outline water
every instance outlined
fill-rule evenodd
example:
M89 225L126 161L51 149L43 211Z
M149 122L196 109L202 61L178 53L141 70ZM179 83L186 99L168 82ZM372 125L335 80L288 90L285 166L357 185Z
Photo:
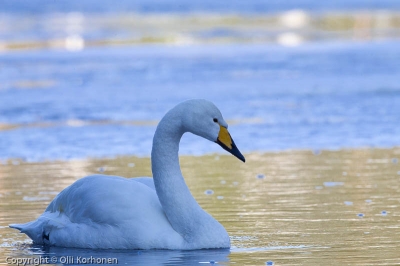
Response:
M247 154L245 165L231 156L220 156L217 161L214 156L185 156L181 158L182 170L188 185L199 204L223 224L231 237L233 247L229 250L176 251L99 251L28 246L29 241L26 236L6 227L8 223L29 221L36 218L59 191L82 176L98 172L99 167L105 167L105 174L128 176L150 176L150 162L148 158L122 157L115 159L78 160L42 163L27 163L0 165L0 233L2 237L0 252L1 263L5 264L4 259L9 256L15 258L50 257L55 256L62 259L66 256L80 257L117 258L119 264L174 265L194 265L214 261L222 265L262 265L271 260L277 265L327 265L334 259L336 264L351 265L394 265L399 261L400 227L399 222L400 212L400 178L398 165L391 163L390 158L400 156L400 148L392 149L357 149L337 151L325 151L316 156L310 151ZM325 182L344 182L341 186L323 186ZM268 173L267 177L260 179L254 177L260 173ZM213 190L213 194L203 193L207 190ZM128 163L135 163L135 167L129 167ZM341 175L343 171L348 172L346 176ZM365 216L358 217L359 212Z
M22 158L28 161L122 155L126 154L148 156L151 149L151 141L157 122L165 112L179 102L189 98L206 98L215 102L231 125L231 133L242 152L259 150L314 149L336 149L354 147L391 147L400 144L400 89L397 78L400 74L400 54L397 41L376 43L313 45L289 49L275 46L241 45L193 47L147 47L91 49L76 53L65 51L34 51L3 54L1 79L6 81L0 93L0 120L4 125L5 130L0 131L0 159ZM181 149L182 154L205 154L219 151L219 147L205 144L204 140L187 135Z
M392 147L400 144L400 89L397 78L400 74L399 40L400 36L399 13L394 9L387 11L377 9L349 11L309 12L319 6L321 2L307 1L309 9L276 13L243 13L237 6L235 14L227 12L183 13L163 12L155 14L128 9L120 14L116 8L106 12L86 12L85 5L72 1L68 7L70 12L58 13L55 4L41 11L26 2L5 5L0 22L0 161L15 158L33 161L128 155L149 156L153 131L163 114L179 102L189 98L206 98L217 104L230 124L231 133L243 152L297 149L334 149L364 147ZM207 145L202 140L188 136L184 139L181 154L199 155L220 152L219 147ZM199 2L191 2L193 10L201 10ZM387 8L396 6L397 1L391 1ZM352 4L363 3L368 7L368 2L358 1ZM137 1L135 5L148 3Z
M160 0L136 0L132 1L126 0L119 1L118 4L109 0L99 2L94 0L82 1L76 0L72 0L67 3L50 2L43 0L36 1L32 3L28 1L14 0L2 0L2 11L6 12L27 13L52 12L69 12L73 11L90 12L125 12L129 11L140 12L179 12L183 13L190 12L252 12L273 12L282 11L290 9L301 9L321 11L331 10L388 9L399 9L400 5L399 1L391 0L372 1L368 0L354 0L352 1L340 0L333 2L310 0L291 0L283 1L273 0L268 2L261 0L250 0L245 2L238 0L226 2L207 0L196 0L192 1L176 0L158 1Z
M335 263L346 265L391 265L399 263L400 168L398 163L400 140L400 48L400 1L394 1L271 1L162 1L84 1L52 2L4 0L0 10L0 264L17 263L14 259L36 259L43 263L75 264L84 264L78 258L109 258L128 265L323 265ZM64 188L85 175L99 173L130 177L151 176L149 156L155 127L163 114L179 102L189 98L205 98L214 102L222 111L235 142L246 157L245 164L230 156L214 144L190 135L185 135L180 148L182 169L189 187L199 204L223 224L231 237L232 248L227 250L178 251L101 251L32 246L26 236L8 228L7 224L24 222L37 218L53 198Z

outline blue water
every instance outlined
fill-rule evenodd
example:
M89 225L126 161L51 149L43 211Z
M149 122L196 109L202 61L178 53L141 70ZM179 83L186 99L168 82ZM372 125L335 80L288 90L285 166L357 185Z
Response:
M82 249L63 248L36 246L32 246L24 247L20 250L15 250L11 258L23 258L28 256L26 254L28 250L30 255L35 254L37 258L37 262L41 262L41 264L54 264L57 262L63 265L85 265L83 264L100 265L108 264L117 265L204 265L216 265L229 263L229 256L231 252L229 249L216 249L191 251L171 250L172 251L164 250L104 250ZM110 259L112 263L101 263L101 259ZM100 263L95 262L100 258Z
M297 149L332 149L366 147L391 147L400 145L400 42L396 41L381 42L345 43L318 43L289 48L267 45L188 46L184 47L144 46L117 48L86 49L80 52L38 50L13 52L0 55L0 78L2 85L0 92L0 123L16 125L14 129L0 131L0 159L21 158L29 161L125 155L149 155L156 122L174 105L188 98L205 98L215 102L227 120L232 122L230 130L235 142L243 152ZM196 137L185 136L181 148L181 154L225 153L218 146ZM18 85L21 80L36 81L47 81L46 86L26 87Z
M244 152L298 149L332 149L370 147L391 147L400 145L400 43L395 11L400 8L400 1L339 0L334 2L310 0L270 1L182 1L77 1L27 1L3 0L0 11L0 116L0 160L19 158L30 161L127 155L149 156L156 124L168 110L181 101L191 98L204 98L215 102L231 125L230 131L238 147ZM218 146L201 139L189 135L184 137L181 149L181 154L225 153ZM349 25L336 29L334 23L321 28L318 23L319 19L330 21L337 19L334 15L313 17L314 12L331 12L337 10L351 15L338 21L341 26L352 21ZM283 27L278 17L269 14L298 8L303 9L308 13L291 13L289 22L294 20L300 28ZM84 40L84 46L72 53L65 44L72 37ZM262 22L272 18L275 24L249 22L249 13L262 13ZM295 47L278 46L279 38L288 39ZM153 12L173 15L159 20ZM156 44L146 41L147 37L164 40ZM190 41L181 46L176 35ZM373 16L363 16L363 10L373 10ZM191 13L205 13L190 20ZM234 13L235 17L210 15ZM178 20L183 12L189 20ZM190 24L187 30L179 24L186 22ZM129 21L133 13L143 14ZM169 37L175 40L171 46L167 41ZM230 18L237 22L229 25ZM119 45L109 45L117 40ZM267 25L268 31L260 30ZM72 11L82 12L67 15ZM385 13L378 10L391 10Z
M117 2L110 0L101 0L103 1L91 0L82 1L80 0L58 1L38 0L34 1L26 0L2 0L0 12L26 13L53 12L70 12L74 11L95 13L126 12L177 12L181 13L192 12L235 12L241 13L245 12L256 13L275 12L293 9L302 9L312 11L353 10L389 9L388 10L400 9L400 2L396 0L382 0L378 1L372 0L342 0L330 1L308 0L288 0L284 1L280 0L249 0L245 1L237 0L226 1L198 0L189 1L185 0L121 0Z

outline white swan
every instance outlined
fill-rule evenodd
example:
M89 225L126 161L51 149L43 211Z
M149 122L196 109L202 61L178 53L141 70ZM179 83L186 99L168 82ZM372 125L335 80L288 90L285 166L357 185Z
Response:
M158 124L153 141L151 157L153 178L137 178L129 179L115 176L93 175L80 179L59 193L37 220L22 224L11 224L10 227L17 229L26 234L37 244L66 247L110 249L185 249L230 248L230 238L222 225L200 207L191 194L185 182L180 169L178 153L180 139L185 132L190 132L217 143L244 162L245 159L236 146L227 130L228 126L217 107L209 101L196 99L182 102L168 112Z

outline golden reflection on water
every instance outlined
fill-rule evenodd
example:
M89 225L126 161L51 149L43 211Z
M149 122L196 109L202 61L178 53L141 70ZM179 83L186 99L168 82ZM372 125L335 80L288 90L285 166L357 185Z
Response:
M45 16L6 16L0 23L0 27L4 32L5 36L10 35L14 37L0 41L0 52L25 49L65 49L69 51L78 51L90 47L138 45L183 45L216 44L259 44L274 43L285 46L295 46L314 41L339 40L357 40L362 41L398 38L400 34L400 13L395 10L388 11L379 10L343 12L308 12L304 10L292 10L287 12L244 15L236 14L197 13L183 14L160 14L119 13L115 15L111 14L65 13L49 14ZM33 31L35 37L30 37Z
M181 156L181 166L188 185L199 204L223 224L232 238L230 262L239 265L263 265L270 259L277 265L320 265L329 264L386 265L400 263L400 161L400 148L389 149L368 149L314 152L308 151L291 151L275 153L252 153L246 155L246 164L242 163L232 156L212 155L198 157L192 156ZM114 159L101 159L39 163L27 163L14 160L0 166L0 264L5 263L3 258L10 254L16 243L30 243L26 236L6 227L10 223L21 223L37 218L56 194L71 183L83 176L104 171L105 174L127 176L151 176L149 158L121 157ZM206 194L205 190L213 190L213 195Z

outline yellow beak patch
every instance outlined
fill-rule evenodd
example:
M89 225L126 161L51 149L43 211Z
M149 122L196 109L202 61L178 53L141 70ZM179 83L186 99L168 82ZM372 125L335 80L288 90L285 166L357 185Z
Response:
M225 127L220 126L220 132L219 130L218 140L224 144L224 145L230 149L232 149L232 140L230 135L228 131Z
M244 157L240 152L235 144L228 131L225 127L221 126L220 125L220 129L217 140L215 142L220 145L223 149L227 151L242 161L245 162L245 158Z

